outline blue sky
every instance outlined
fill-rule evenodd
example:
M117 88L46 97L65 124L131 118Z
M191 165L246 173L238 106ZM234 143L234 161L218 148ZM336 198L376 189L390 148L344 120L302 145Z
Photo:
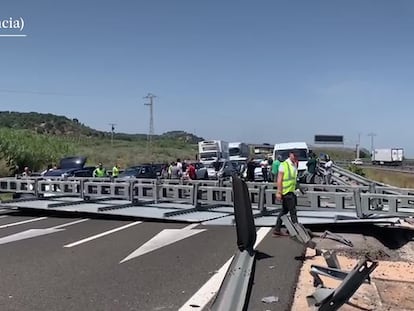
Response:
M23 17L27 38L0 38L1 63L0 110L45 112L77 118L83 123L99 130L110 130L110 123L116 123L116 132L147 133L149 125L149 110L143 98L149 92L157 95L154 106L155 132L159 134L171 130L186 130L208 139L224 139L230 141L264 142L305 141L312 143L314 134L343 134L347 145L356 144L360 132L362 145L370 147L368 133L375 132L375 147L404 147L408 156L414 156L414 147L410 130L414 108L414 38L414 1L275 1L217 1L171 0L131 1L86 1L6 0L1 3L0 19ZM14 32L0 28L1 34Z

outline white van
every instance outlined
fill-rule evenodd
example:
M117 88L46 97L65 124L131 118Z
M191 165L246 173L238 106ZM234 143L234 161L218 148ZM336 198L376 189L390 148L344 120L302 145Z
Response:
M287 159L291 150L295 149L299 151L299 155L298 159L299 163L298 170L298 176L299 178L303 176L307 169L306 165L308 160L308 156L309 150L308 145L304 142L291 142L287 143L282 143L276 144L275 143L273 156L275 161L280 155L283 161Z

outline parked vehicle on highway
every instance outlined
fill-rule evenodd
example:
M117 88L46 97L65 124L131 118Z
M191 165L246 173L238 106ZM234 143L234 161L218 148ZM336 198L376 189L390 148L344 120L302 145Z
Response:
M298 176L299 180L304 180L307 168L307 167L309 148L305 142L292 142L288 143L283 143L275 144L274 148L274 152L273 159L277 159L278 156L281 156L282 160L283 161L287 159L291 150L295 149L295 150L299 151L298 162Z
M220 160L207 165L208 178L211 179L224 178L228 178L232 176L234 174L238 175L238 168L236 163L228 160Z
M94 166L90 166L86 167L84 166L86 162L87 158L82 156L75 156L73 157L68 157L61 159L59 165L57 169L50 170L45 173L42 177L60 177L64 178L69 177L93 177L93 172L96 168Z
M152 165L136 165L138 166L134 166L126 168L120 175L119 173L118 179L140 178L149 179L157 179L158 176Z
M219 140L211 140L209 141L202 141L198 143L199 151L198 155L200 162L206 165L210 164L216 161L225 160L229 160L229 146L228 142L223 141Z
M157 177L161 177L162 172L163 170L163 166L164 168L165 164L159 163L144 163L140 165L147 166L151 166L152 168L155 172L157 176Z
M241 142L230 142L229 145L229 159L233 161L242 161L246 162L248 160L250 153L248 144Z
M351 163L355 165L363 165L363 161L359 158L356 159L351 162Z
M385 149L375 149L372 155L372 164L375 165L402 165L404 158L404 149L402 148L387 148Z

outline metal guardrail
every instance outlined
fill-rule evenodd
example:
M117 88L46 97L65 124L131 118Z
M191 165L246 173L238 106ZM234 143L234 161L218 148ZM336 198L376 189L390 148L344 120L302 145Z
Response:
M54 180L2 178L0 182L0 192L13 192L31 194L36 198L50 196L70 196L79 197L85 200L108 199L120 199L136 203L141 201L145 203L172 202L188 204L195 208L206 206L233 206L234 200L231 183L224 181L194 181L177 183L170 180L166 182L144 179L119 180L115 182L105 181L97 181L85 178L81 179ZM369 186L335 185L309 185L302 185L306 190L304 194L298 196L298 210L313 211L355 211L357 217L368 217L372 215L403 216L414 214L414 189L402 189L383 186L377 186L373 184ZM275 183L246 183L249 193L249 201L259 210L261 215L275 213L280 207L280 202L276 201L275 194Z

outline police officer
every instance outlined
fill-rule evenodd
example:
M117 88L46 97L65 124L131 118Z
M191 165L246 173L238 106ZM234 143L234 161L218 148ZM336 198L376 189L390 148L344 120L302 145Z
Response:
M282 208L278 216L272 235L275 237L289 234L281 231L282 220L281 217L289 212L291 217L292 222L296 223L298 222L296 208L297 201L295 193L296 188L297 184L297 175L298 171L297 166L297 159L299 154L299 150L291 150L289 153L289 157L285 161L280 164L277 180L277 192L276 196L277 200L282 201Z

